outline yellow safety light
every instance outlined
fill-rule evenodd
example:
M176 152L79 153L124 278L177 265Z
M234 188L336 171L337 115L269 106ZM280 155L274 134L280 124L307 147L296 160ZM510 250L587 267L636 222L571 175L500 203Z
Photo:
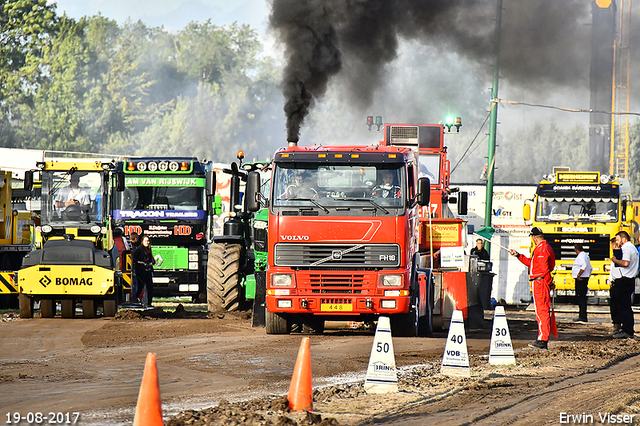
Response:
M388 154L389 158L396 158L396 154L389 154L389 156Z
M359 154L351 154L351 157L354 158L359 158Z
M324 154L318 154L318 157L321 158L326 158L327 155L323 153Z
M335 154L335 158L342 158L343 156L343 154Z

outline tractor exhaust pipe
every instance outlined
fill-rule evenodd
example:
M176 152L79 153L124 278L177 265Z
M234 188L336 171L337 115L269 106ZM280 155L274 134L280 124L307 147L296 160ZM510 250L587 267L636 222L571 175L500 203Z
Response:
M298 138L294 138L292 137L288 139L288 146L290 147L297 146L298 144Z

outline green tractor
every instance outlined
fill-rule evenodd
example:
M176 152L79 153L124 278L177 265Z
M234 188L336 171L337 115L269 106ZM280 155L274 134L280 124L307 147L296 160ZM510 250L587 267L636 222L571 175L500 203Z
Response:
M242 163L244 156L240 151L237 163L231 163L230 169L224 169L223 173L230 175L230 190L229 217L223 227L223 235L214 237L209 249L207 268L207 299L210 312L223 311L233 311L245 309L252 301L260 306L264 301L267 258L267 230L268 210L257 212L255 215L244 208L240 188L246 183L249 171L259 171L263 179L263 187L268 187L262 192L268 194L270 162ZM217 213L220 213L220 203L217 202Z

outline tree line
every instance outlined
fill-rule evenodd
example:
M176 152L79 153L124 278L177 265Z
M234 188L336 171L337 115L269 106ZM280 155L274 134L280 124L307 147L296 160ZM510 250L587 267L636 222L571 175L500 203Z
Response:
M0 0L0 136L3 146L8 147L136 155L190 155L228 163L239 149L259 151L260 145L274 143L269 138L274 121L282 123L281 95L277 87L278 70L273 60L264 56L255 29L236 23L222 27L214 25L208 20L201 23L193 22L177 33L147 26L141 22L128 21L121 25L101 15L74 19L56 14L56 5L43 0Z

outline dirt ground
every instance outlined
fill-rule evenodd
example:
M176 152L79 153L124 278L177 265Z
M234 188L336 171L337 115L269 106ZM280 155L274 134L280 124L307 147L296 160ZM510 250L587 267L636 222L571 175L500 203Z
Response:
M485 311L485 329L467 331L472 377L463 379L444 376L439 373L447 333L437 333L431 338L393 338L400 392L386 395L366 395L362 386L374 337L373 330L329 327L324 335L310 337L314 394L314 413L288 413L283 395L287 391L302 335L267 336L262 328L252 328L249 312L214 314L167 311L146 315L122 310L115 319L21 319L5 314L0 323L0 387L2 394L0 425L17 413L79 413L78 425L131 425L147 352L156 352L165 421L167 425L269 424L278 425L313 424L334 425L387 424L410 425L520 424L533 425L570 423L571 416L586 416L573 423L616 424L640 424L640 340L611 340L607 314L591 314L589 324L581 325L570 321L576 314L558 314L560 339L550 341L550 351L539 351L525 346L537 336L533 312L510 310L506 311L518 363L513 366L491 367L487 361L493 312Z

